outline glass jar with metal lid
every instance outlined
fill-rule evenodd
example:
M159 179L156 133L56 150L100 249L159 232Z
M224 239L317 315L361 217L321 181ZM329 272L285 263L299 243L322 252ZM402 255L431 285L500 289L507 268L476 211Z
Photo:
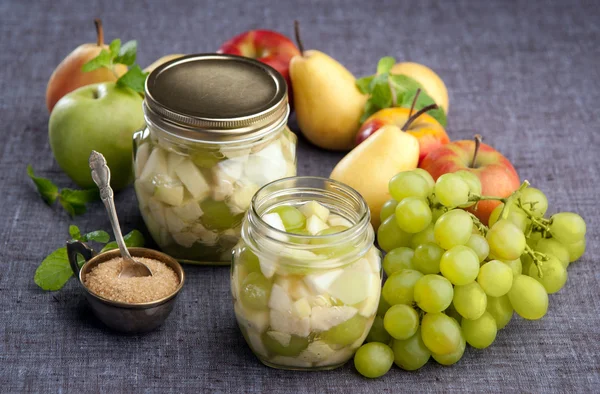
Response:
M266 65L251 59L231 55L201 54L187 56L165 63L152 72L146 82L144 108L147 127L134 135L134 154L135 188L142 216L152 237L161 249L181 261L195 263L231 263L231 248L238 242L242 219L255 192L262 186L277 179L296 175L296 137L286 126L289 113L286 82L277 71Z
M242 226L242 238L235 248L231 274L231 288L235 314L241 331L253 352L265 365L285 369L332 369L344 364L362 344L372 325L377 311L381 289L381 254L374 245L374 234L367 205L359 193L345 185L330 179L311 177L292 177L275 181L263 187L255 194Z

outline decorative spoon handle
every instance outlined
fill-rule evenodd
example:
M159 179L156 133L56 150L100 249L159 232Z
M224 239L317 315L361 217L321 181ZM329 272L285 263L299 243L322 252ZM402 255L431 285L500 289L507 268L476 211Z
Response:
M129 252L126 247L120 228L114 202L114 196L113 191L110 185L110 171L107 165L106 160L102 154L93 150L89 158L89 165L91 169L92 178L99 188L101 199L106 207L113 231L122 256L127 260L133 260Z

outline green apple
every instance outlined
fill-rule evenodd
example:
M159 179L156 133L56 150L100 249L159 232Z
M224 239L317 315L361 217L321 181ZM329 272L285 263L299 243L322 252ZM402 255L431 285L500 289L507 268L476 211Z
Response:
M129 88L117 86L113 81L84 86L64 96L56 104L51 114L49 122L49 138L51 147L56 160L62 169L82 188L91 188L96 187L91 177L88 159L93 149L104 155L111 170L111 184L114 189L123 189L133 180L132 165L132 134L145 125L141 96Z

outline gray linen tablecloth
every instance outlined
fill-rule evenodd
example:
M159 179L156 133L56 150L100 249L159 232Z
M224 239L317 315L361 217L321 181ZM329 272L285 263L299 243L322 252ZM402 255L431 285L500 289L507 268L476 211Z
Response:
M600 99L600 5L594 1L393 1L192 1L5 1L0 2L0 208L0 392L95 392L118 393L145 392L422 392L426 391L565 392L600 392L600 281L598 252L600 219L598 196L600 189L598 106ZM80 43L94 41L92 18L103 18L107 38L139 39L139 62L144 65L167 53L213 52L224 40L246 29L267 28L290 34L294 17L302 22L305 45L330 54L359 76L373 73L378 59L386 55L427 64L441 75L450 90L449 134L454 139L467 139L477 132L512 161L520 174L547 193L553 210L581 212L588 224L588 253L570 268L567 287L552 297L548 315L535 323L515 317L490 348L480 351L469 348L460 363L450 368L431 363L417 372L409 373L395 368L380 380L363 380L350 364L335 371L312 373L278 371L262 366L248 349L235 323L228 286L228 268L186 266L187 284L171 317L161 329L144 336L121 336L108 331L93 317L74 279L59 293L42 292L33 282L33 274L42 258L68 239L67 226L73 222L85 230L110 229L102 204L93 203L88 213L72 219L59 207L50 208L42 202L24 171L28 163L63 186L73 186L52 158L47 138L46 82L57 63ZM299 140L299 174L327 176L342 154L320 150ZM143 227L132 188L117 195L117 208L126 231Z

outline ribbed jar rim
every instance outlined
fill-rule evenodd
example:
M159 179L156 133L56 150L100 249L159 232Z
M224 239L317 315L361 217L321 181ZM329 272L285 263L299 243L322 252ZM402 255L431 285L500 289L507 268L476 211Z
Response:
M242 227L242 237L245 243L250 246L257 255L282 256L285 250L310 251L350 244L357 246L350 254L321 260L284 259L287 265L328 269L348 264L350 258L354 260L363 256L374 244L374 232L370 222L370 211L364 199L356 190L345 184L328 178L307 176L298 176L276 180L260 188L254 196ZM278 206L288 204L299 205L311 201L316 201L330 209L331 213L339 215L351 222L352 226L340 232L326 235L307 235L293 234L276 229L262 219L263 214ZM328 240L324 243L318 242L313 244L315 240Z

